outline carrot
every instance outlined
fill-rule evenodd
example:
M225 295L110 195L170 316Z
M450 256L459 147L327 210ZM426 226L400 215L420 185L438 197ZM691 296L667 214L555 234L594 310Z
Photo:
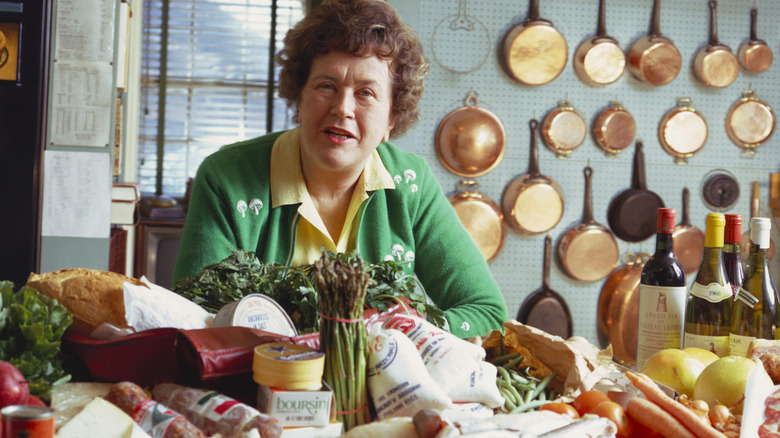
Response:
M643 373L635 373L631 371L626 371L626 375L633 384L637 388L650 400L669 413L682 423L686 427L697 437L702 438L725 438L725 435L714 428L695 413L663 392L653 380Z
M660 433L665 437L684 438L696 438L682 423L669 413L654 403L646 399L635 397L627 401L626 411L633 420L644 425L651 429Z

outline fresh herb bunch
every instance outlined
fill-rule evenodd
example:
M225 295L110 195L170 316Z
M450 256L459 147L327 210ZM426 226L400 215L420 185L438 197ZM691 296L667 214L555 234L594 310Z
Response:
M15 293L13 282L0 280L0 359L11 363L24 375L31 393L45 401L50 400L52 389L70 380L71 376L64 371L60 352L61 338L67 328L73 321L72 316L65 307L29 286L24 286Z
M374 281L366 270L360 256L341 253L324 252L313 266L313 278L315 287L318 291L318 303L321 314L320 348L325 354L323 378L330 386L334 392L338 418L343 424L346 430L371 421L366 383L367 345L367 333L363 320L363 310L368 288Z
M299 333L309 333L319 331L317 295L312 278L312 265L303 265L295 267L286 267L276 263L265 263L259 260L254 253L240 250L232 250L232 254L223 260L205 267L195 276L180 279L174 287L174 291L200 305L209 312L216 313L224 306L253 293L266 295L275 300L291 317ZM387 311L392 304L399 303L414 308L420 315L425 315L428 321L442 329L449 329L443 311L429 301L417 279L404 271L403 265L392 261L384 261L380 263L364 263L366 271L374 281L367 291L365 305L381 312ZM416 291L418 285L422 293Z

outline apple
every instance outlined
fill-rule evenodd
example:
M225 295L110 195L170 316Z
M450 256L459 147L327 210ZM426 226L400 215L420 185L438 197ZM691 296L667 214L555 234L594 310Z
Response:
M759 387L772 387L773 383L761 362L756 359L752 359L740 356L726 356L715 361L704 369L695 383L694 394L694 399L706 401L711 409L714 405L721 404L733 409L733 414L741 414L743 407L748 374L752 372L758 373Z
M655 381L676 390L679 394L683 394L689 397L693 397L695 384L699 375L709 364L718 359L717 355L706 350L695 348L687 348L682 350L675 348L667 348L654 353L648 360L642 372Z
M29 395L29 389L25 378L19 370L15 366L8 362L0 360L0 408L11 405L23 404L27 402Z
M27 401L23 404L27 405L38 406L47 406L42 400L34 395L30 394L27 399Z

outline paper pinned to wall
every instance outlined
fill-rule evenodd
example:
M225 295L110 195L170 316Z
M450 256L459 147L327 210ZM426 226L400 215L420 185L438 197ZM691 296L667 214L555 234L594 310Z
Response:
M65 0L57 2L55 44L55 57L56 61L67 60L81 60L113 62L115 1L97 0Z
M46 150L44 157L45 175L43 189L42 236L56 236L94 238L108 238L110 233L111 187L111 166L109 153L93 153Z
M111 64L99 62L75 61L61 61L54 64L52 85L50 135L51 143L60 146L85 146L104 147L108 146L111 133L110 114L114 111L112 95L113 79L113 69Z

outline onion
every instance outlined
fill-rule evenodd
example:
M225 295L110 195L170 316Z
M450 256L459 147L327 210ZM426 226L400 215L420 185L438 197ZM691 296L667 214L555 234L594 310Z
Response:
M721 404L717 404L709 410L709 417L712 424L716 429L722 430L729 421L731 414L729 410L726 406Z

